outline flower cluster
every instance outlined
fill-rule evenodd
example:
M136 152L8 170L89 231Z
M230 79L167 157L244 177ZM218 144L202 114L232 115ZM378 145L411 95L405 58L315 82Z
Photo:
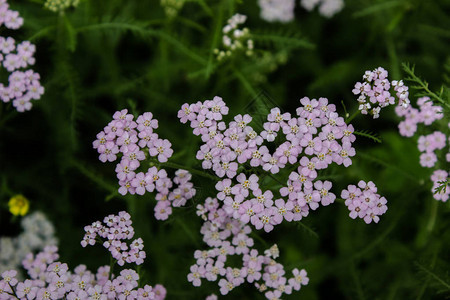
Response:
M428 126L432 125L436 121L441 120L444 116L442 111L442 107L434 105L433 104L429 97L422 97L417 100L418 109L411 106L411 105L405 108L401 106L397 106L395 110L396 114L400 117L405 119L399 123L399 131L402 136L408 137L412 137L416 133L417 129L417 125L422 124Z
M250 37L249 29L245 27L240 30L239 26L246 22L247 16L239 14L235 14L227 21L227 25L223 26L223 34L222 41L224 48L223 50L215 49L214 52L217 56L217 60L221 60L226 57L230 57L235 51L240 50L244 50L246 55L250 57L253 53L254 46L253 41Z
M420 157L420 163L423 167L427 167L429 168L434 167L438 159L435 153L436 150L441 150L446 147L446 142L447 138L445 134L439 131L436 131L431 134L425 136L425 135L420 136L418 140L418 148L422 153Z
M432 126L435 121L441 120L444 116L441 106L433 105L433 103L429 97L422 97L417 100L418 109L411 106L405 108L401 107L397 107L395 111L399 117L403 117L405 119L399 123L399 131L402 136L411 137L416 133L419 124L423 124L428 127ZM420 156L420 164L424 167L432 168L439 164L438 163L440 154L438 150L443 150L446 146L447 140L449 140L450 136L446 136L442 131L435 131L427 135L420 135L418 139L418 150L423 153ZM434 193L435 189L438 185L438 181L445 181L448 176L445 170L436 170L431 177L433 184L432 191L435 199L445 201L448 199L450 191L448 189L444 190L440 193ZM450 148L443 154L445 154L445 159L441 159L450 162ZM450 122L446 125L450 127ZM438 180L435 178L441 178Z
M349 216L353 219L357 217L362 218L368 224L372 222L379 223L379 216L383 215L387 210L386 199L377 194L377 188L371 180L367 183L361 180L358 184L358 186L350 185L341 192L341 197L345 200L345 204L348 208L350 212Z
M261 18L269 22L273 22L277 21L285 23L294 20L294 14L295 0L257 0L261 10Z
M0 273L12 269L19 269L22 261L29 252L41 251L44 247L57 245L57 240L55 236L55 230L53 225L45 216L42 212L35 212L26 216L21 220L21 224L23 231L16 237L0 237Z
M61 12L72 6L73 7L77 7L80 1L81 0L47 0L44 5L44 7L54 12Z
M58 247L54 246L49 246L35 256L30 253L23 262L23 266L28 273L30 278L20 282L16 276L18 271L14 270L6 271L2 273L2 280L0 280L0 299L26 299L30 300L35 299L68 299L72 300L79 299L152 299L161 300L165 298L166 292L165 288L161 285L152 286L148 285L138 288L139 275L133 269L125 269L121 271L119 276L116 277L111 274L110 266L101 266L95 274L88 270L85 265L79 265L72 271L68 270L68 265L59 261Z
M408 107L410 102L408 98L409 94L407 85L406 87L402 80L398 81L395 80L391 82L388 79L388 72L380 66L372 71L366 71L363 76L364 82L357 82L353 90L352 89L353 94L358 95L359 109L363 115L370 113L374 119L379 117L380 109L387 106L395 104L395 100L390 91L392 87L398 99L398 104L404 107Z
M299 102L303 105L296 110L298 117L291 117L290 113L282 113L279 108L273 108L267 118L267 122L263 124L264 130L258 134L249 124L253 120L250 115L238 115L226 126L222 119L223 115L228 114L228 109L221 97L216 97L212 100L190 104L184 104L178 114L181 122L185 123L189 121L195 135L200 135L205 144L201 146L197 154L197 158L202 161L202 168L211 169L220 177L234 178L237 174L238 164L249 162L250 166L254 168L261 166L264 170L273 174L277 173L288 164L295 164L299 162L298 174L302 174L313 181L317 176L317 170L324 169L333 162L347 167L352 164L351 159L356 153L352 145L355 139L353 126L345 123L344 119L337 114L335 106L328 103L327 98L311 99L304 97ZM269 148L263 144L264 141L273 142L277 136L279 141L284 137L286 141L277 147L274 152L270 153ZM299 159L301 152L305 154Z
M20 28L23 24L24 19L20 17L18 12L9 9L9 5L6 0L0 0L0 9L1 13L0 18L0 26L5 25L8 29L12 29L15 30ZM14 48L14 45L12 45L11 50L11 52Z
M35 46L28 41L24 41L17 44L15 40L11 37L6 37L0 36L0 61L2 65L10 74L8 80L8 85L0 84L0 99L7 104L10 100L17 111L22 112L32 109L31 100L38 100L44 92L44 88L40 85L40 75L31 70L19 71L19 69L24 69L35 63L34 55L35 51ZM9 9L9 4L4 0L0 0L0 26L3 25L10 29L18 29L23 25L23 21L18 12Z
M124 241L133 239L134 233L134 229L132 226L131 216L125 211L121 211L118 215L110 215L104 218L103 225L99 220L84 228L86 233L81 241L81 245L85 247L88 245L94 245L98 242L103 243L103 246L110 251L112 256L121 267L126 263L135 263L138 265L143 264L146 254L143 250L144 246L141 238L136 239L131 242L129 246Z
M192 265L187 278L195 286L200 286L203 278L209 281L218 281L221 295L225 295L235 288L247 282L253 285L269 299L278 299L284 294L291 294L294 290L299 291L302 285L307 285L309 280L305 270L294 269L292 272L293 276L288 279L283 265L274 261L279 255L279 248L275 245L260 255L257 249L252 248L254 244L253 239L249 237L251 230L249 226L242 222L233 218L231 214L219 205L219 201L215 198L207 198L204 205L197 205L198 213L205 221L201 229L204 241L210 248L204 251L199 250L195 251L196 264ZM241 256L242 265L226 266L227 261L233 256Z
M301 0L300 2L302 7L309 11L312 11L317 5L319 8L319 13L323 16L329 18L333 16L342 10L344 6L344 1L342 0Z
M269 190L264 191L259 187L257 175L253 174L248 177L242 173L237 176L237 184L233 185L231 179L226 179L217 183L216 188L218 192L217 197L223 203L222 208L233 218L245 224L251 223L258 230L263 229L267 232L273 231L274 226L281 224L284 221L299 221L308 215L310 209L315 210L319 207L319 203L326 206L334 202L336 196L330 192L332 184L329 180L323 182L319 180L314 182L302 173L292 172L288 181L288 186L280 189L280 195L288 199L284 200L283 198L275 199L273 193Z
M203 169L211 169L220 177L229 177L217 183L217 198L223 202L223 208L234 218L244 223L251 223L258 229L263 229L268 232L283 221L298 221L309 214L309 209L316 210L320 203L325 206L333 203L336 197L330 190L333 184L328 181L315 181L319 170L327 168L332 162L348 167L355 152L352 144L355 140L353 125L347 125L335 111L335 107L324 98L318 100L305 97L300 100L302 106L297 109L297 117L293 117L288 113L281 113L279 108L272 109L262 132L258 134L249 124L253 119L248 115L238 115L227 127L221 118L228 113L228 109L220 96L202 103L184 104L178 114L182 123L190 122L195 135L200 135L205 143L197 153L197 157L202 163ZM291 172L286 186L279 190L281 196L287 199L274 199L273 192L260 189L258 176L254 173L247 177L244 173L237 174L238 166L247 162L254 168L261 166L263 170L273 174L277 173L288 164L299 166L296 171ZM277 138L284 137L286 141L281 143L272 154L267 146L262 145L264 141L272 142ZM231 181L235 177L236 184Z
M166 15L170 18L172 18L176 16L183 6L186 0L162 0L160 1L162 8L163 6Z
M146 159L146 154L155 158L155 164L167 162L173 153L170 142L166 139L160 139L154 130L158 128L158 121L154 119L151 111L139 116L134 122L134 116L126 109L115 112L111 122L97 135L97 139L93 143L93 148L98 150L100 162L115 161L118 155L123 154L115 169L120 186L119 193L126 196L126 193L143 195L147 192L157 192L156 197L158 203L155 209L155 218L165 220L172 212L171 206L176 207L182 206L195 195L196 191L190 181L192 175L184 170L177 170L173 179L169 177L165 169L154 166L147 169L145 173L137 170L140 166L142 161Z

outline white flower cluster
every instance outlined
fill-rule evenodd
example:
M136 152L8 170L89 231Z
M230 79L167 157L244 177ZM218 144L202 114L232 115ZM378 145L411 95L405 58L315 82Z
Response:
M261 9L261 18L269 22L274 22L278 21L284 23L292 21L294 18L294 14L295 0L258 0L258 3Z
M280 22L284 23L292 21L294 17L295 0L258 0L258 3L261 9L261 18L269 22ZM341 11L344 6L344 0L300 0L300 4L305 10L312 11L316 7L318 7L319 13L323 16L329 18L333 16L337 13Z
M250 33L248 28L244 27L243 29L237 28L241 25L246 22L247 16L239 14L235 14L227 21L227 25L223 29L223 36L222 40L224 48L223 50L215 49L214 52L217 56L218 60L231 56L233 52L240 49L244 50L247 56L251 56L253 54L253 50L254 46L253 41L250 37Z
M183 7L185 0L161 0L160 2L162 7L164 8L165 13L167 17L171 18L175 17L178 13L179 10Z
M44 5L44 7L54 12L59 12L63 11L71 6L75 7L78 6L78 5L80 1L78 0L47 0Z
M45 246L50 246L57 245L57 240L55 236L55 230L53 225L45 216L42 212L35 212L27 216L22 219L21 224L23 232L16 237L0 237L0 273L13 269L20 269L23 260L28 253L43 250Z
M302 7L309 11L313 10L316 6L318 6L319 12L322 16L330 18L331 17L340 11L341 11L344 6L344 1L342 0L301 0L300 2Z

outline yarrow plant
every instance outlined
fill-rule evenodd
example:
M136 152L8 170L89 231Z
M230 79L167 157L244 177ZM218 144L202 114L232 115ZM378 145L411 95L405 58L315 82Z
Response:
M239 29L240 25L244 24L247 18L247 16L240 14L234 14L231 18L227 20L227 25L224 26L222 30L223 34L222 39L223 49L214 49L214 53L217 55L217 59L220 60L230 56L237 51L243 50L247 56L251 56L253 53L254 43L250 36L250 30L246 27Z
M197 157L202 163L203 169L211 169L220 177L229 177L216 183L217 199L223 202L223 208L229 215L245 224L250 223L258 229L263 229L268 232L283 221L298 221L309 214L309 210L316 210L320 204L326 206L334 202L336 197L330 190L333 184L329 181L316 180L319 171L325 169L333 162L346 167L351 165L355 150L352 146L355 139L353 126L346 124L343 118L338 116L334 104L328 104L328 100L322 97L318 100L305 97L300 100L301 107L297 109L297 117L291 117L290 113L282 113L279 108L273 108L263 126L263 130L258 134L249 124L253 119L248 115L238 115L226 126L221 118L228 113L228 108L220 97L216 97L212 100L190 104L184 104L178 114L182 123L190 122L194 135L200 135L204 144L197 153ZM287 185L279 190L281 197L277 199L271 190L263 190L259 185L260 177L256 174L246 175L238 172L246 162L254 169L260 167L268 173L276 174L288 165L297 166L297 170L290 173ZM272 154L268 147L263 145L263 141L272 142L277 138L281 143Z
M154 130L158 128L158 121L154 119L151 111L139 116L134 122L134 116L125 109L115 113L111 122L97 135L97 139L93 143L93 148L98 150L100 162L112 162L116 160L118 155L122 155L121 159L115 168L120 187L118 191L121 195L132 194L143 195L147 192L157 192L155 197L158 202L155 208L155 219L164 220L172 213L172 207L184 206L188 200L195 196L196 191L190 180L192 176L189 172L181 169L177 170L174 178L170 178L166 170L156 165L167 162L173 153L172 144L166 139L160 139ZM137 172L142 162L149 156L154 158L153 165L144 172Z
M35 46L28 41L24 41L17 44L15 40L11 37L6 37L0 36L0 61L4 69L11 73L9 76L7 85L0 83L0 99L6 103L11 102L18 112L22 112L30 110L32 106L31 100L39 100L44 92L44 88L40 85L40 75L32 70L20 71L27 68L35 63L34 54L36 50ZM4 0L0 0L0 28L3 24L6 28L15 30L20 28L23 24L23 18L20 17L18 12L9 9L9 4Z
M47 0L44 5L44 7L54 12L62 12L65 10L70 7L77 7L80 1L81 0Z
M372 181L367 182L361 181L358 182L358 186L350 185L341 192L341 197L345 200L345 204L350 211L349 216L353 219L358 217L364 220L368 225L372 222L379 223L379 216L383 215L387 210L387 200L383 197L377 194L377 188Z
M290 294L294 291L300 290L301 286L308 284L309 280L305 270L292 269L292 277L287 276L284 266L275 260L279 255L279 248L275 245L260 255L258 250L253 248L255 242L249 236L252 230L246 223L233 218L231 213L221 206L217 198L207 198L204 205L197 205L197 214L202 217L205 221L201 229L204 241L210 248L206 250L198 250L193 254L197 262L190 267L190 272L187 276L189 282L196 286L200 286L203 280L218 282L221 294L226 295L235 288L247 282L253 285L269 299L278 299L284 294ZM241 264L230 266L226 262L239 255Z
M20 282L17 278L17 270L11 270L3 272L0 282L0 299L68 299L72 300L79 299L150 299L161 300L165 298L166 290L163 286L158 284L154 287L146 284L139 288L139 274L133 269L123 269L116 278L110 266L102 266L94 273L88 270L85 265L79 265L71 272L67 264L59 261L58 247L54 246L47 246L44 250L36 255L29 253L23 261L23 265L30 278ZM105 218L105 225L101 225L103 229L112 229L109 237L114 241L120 241L123 236L129 236L133 230L129 216L126 212L120 212L118 216L109 216ZM133 242L131 251L142 252L142 240L138 239ZM102 230L95 222L94 225L100 231L94 231L100 235ZM123 245L117 245L116 249L122 249ZM124 229L122 233L117 232ZM93 229L92 225L89 230Z
M211 281L219 280L220 292L224 295L246 281L252 283L270 299L279 299L283 293L289 294L308 282L305 270L293 270L294 277L289 279L285 277L284 267L273 260L278 256L278 247L273 247L263 255L259 255L257 250L250 248L255 244L249 236L251 229L249 222L257 229L264 229L267 233L283 221L298 221L308 215L310 209L315 210L321 204L326 206L334 202L336 196L330 191L332 182L317 180L319 170L326 169L332 162L347 167L352 164L351 158L356 154L352 144L355 140L353 126L345 123L344 119L337 114L335 106L322 97L318 100L305 97L300 100L301 105L296 111L298 117L292 117L290 113L282 113L279 108L273 108L268 115L262 131L258 133L249 125L252 120L250 115L237 115L228 125L222 120L229 110L222 98L216 96L213 100L183 105L178 113L181 122L190 124L194 134L200 136L204 143L197 153L197 159L201 160L203 169L212 169L218 177L226 178L216 183L217 197L207 198L204 205L197 205L197 213L205 222L201 230L205 241L211 249L203 251L197 251L194 255L198 262L192 266L188 279L195 286L200 286L202 278ZM270 190L263 190L260 184L261 178L255 173L258 167L262 167L266 174L276 174L288 165L297 166L297 172L291 171L287 184L278 191L282 198L275 199L274 193ZM384 213L386 206L378 209L378 203L386 204L385 198L378 200L375 187L370 182L366 193L376 207L366 212L372 220L379 221L372 215ZM242 267L227 267L225 264L229 255L242 255ZM282 143L271 153L263 143L275 141ZM242 172L246 167L248 163L252 169Z
M383 67L379 67L371 71L366 71L363 76L364 82L357 82L353 90L352 91L354 95L358 95L359 109L362 114L371 114L374 119L379 117L380 112L382 108L395 104L396 100L392 93L395 92L398 104L404 107L408 107L410 102L408 97L409 95L408 87L404 85L403 80L397 81L398 80L389 81L388 77L388 73Z
M442 119L444 116L442 106L434 105L429 97L422 97L417 100L418 109L411 106L406 108L398 107L395 110L398 116L405 119L399 123L399 131L402 136L411 137L417 132L419 123L425 125L425 129L432 133L418 136L418 148L421 153L420 158L420 165L427 168L434 168L435 170L431 176L431 181L433 182L432 191L434 199L444 202L448 200L450 193L450 189L444 188L436 190L444 181L447 186L448 172L441 168L450 162L450 147L447 148L447 151L440 151L446 148L446 144L450 137L442 132L437 130L432 132L431 128L434 123ZM446 125L450 128L450 122Z

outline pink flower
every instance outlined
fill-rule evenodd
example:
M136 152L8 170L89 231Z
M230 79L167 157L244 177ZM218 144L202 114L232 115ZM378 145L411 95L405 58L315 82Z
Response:
M273 224L274 220L271 218L274 216L274 212L273 208L266 208L258 215L256 215L251 218L251 221L257 230L264 228L265 232L269 232L274 229Z
M281 114L281 112L279 108L272 108L269 115L268 114L267 120L270 122L278 124L277 128L274 130L278 131L280 127L280 123L281 124L286 121L286 122L290 120L291 119L291 115L288 113Z
M200 267L196 265L194 265L190 267L191 274L190 272L187 276L188 281L193 283L192 284L195 286L200 286L201 284L201 276L205 274L205 270L202 266Z
M281 199L277 199L276 201L275 199L275 203L277 210L273 218L276 223L280 224L283 220L284 219L289 222L292 221L293 217L293 213L292 212L293 206L292 202L289 202L289 201L285 203L285 201Z
M115 161L117 158L116 154L120 151L119 150L118 146L113 142L109 141L104 144L106 145L100 145L98 148L99 153L101 153L99 157L99 160L103 162L109 161L110 162Z
M212 120L220 120L222 119L222 115L227 115L229 110L226 106L224 101L223 101L221 97L215 96L212 101L209 102L207 106L210 110L206 113L206 117Z
M154 209L155 214L155 218L158 220L167 220L169 215L173 214L172 213L172 207L170 206L170 202L166 200L167 201L158 201Z
M157 156L159 162L167 162L170 157L172 156L173 152L172 148L171 150L171 146L172 144L167 139L161 140L163 139L159 139L155 141L154 141L149 149L149 154L152 156Z
M132 181L131 179L131 185L135 188L137 195L142 195L146 192L144 191L153 192L155 186L152 182L152 178L142 172L141 172L137 174L136 173L135 179L134 177Z
M314 179L317 177L316 164L316 162L319 160L316 158L312 158L311 160L305 156L304 156L300 159L300 163L301 167L298 168L299 173L310 178L310 179Z
M417 124L408 120L407 120L399 123L398 128L399 126L399 131L402 136L408 137L412 137L417 130Z
M280 127L278 123L270 123L268 122L263 124L263 126L265 130L260 133L261 137L265 139L270 142L273 142L275 139L277 135L277 131L278 131Z
M309 281L309 279L307 276L307 272L303 269L299 271L296 267L292 272L292 273L294 277L289 279L288 281L290 286L295 290L299 291L302 285L307 285Z
M153 115L151 112L147 112L142 115L138 117L136 122L137 122L138 125L137 128L139 132L147 130L151 131L154 129L158 128L158 120L154 119L153 120Z
M318 191L321 197L321 201L322 205L326 206L334 202L334 201L336 197L334 194L329 192L333 184L329 181L323 181L325 182L320 181L316 181L314 184L314 188Z
M192 106L186 103L184 104L183 104L181 108L178 112L178 118L180 118L180 122L184 124L185 123L188 121L191 121L195 120L196 116L195 112L192 110Z
M265 171L269 171L273 174L275 174L279 172L280 168L284 168L284 164L281 163L277 158L278 157L273 156L268 153L266 153L262 158L263 164L263 168Z
M240 173L236 178L236 180L240 183L232 188L232 193L236 195L240 194L246 198L249 194L249 190L255 191L259 188L258 181L259 179L257 175L253 174L247 179L245 175L246 174Z

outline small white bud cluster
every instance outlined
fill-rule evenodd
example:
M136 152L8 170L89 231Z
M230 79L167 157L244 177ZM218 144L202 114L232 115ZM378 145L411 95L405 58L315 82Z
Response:
M71 6L73 7L77 7L80 1L78 0L47 0L44 5L45 7L46 8L54 12L59 12L63 11Z
M160 2L162 7L164 8L165 13L168 18L172 18L176 16L183 6L185 1L186 0L161 0Z
M253 53L254 45L253 41L250 37L250 33L249 29L245 27L240 30L239 26L246 22L247 16L239 14L235 14L229 19L223 29L223 36L222 40L224 48L223 50L215 49L214 52L217 56L217 60L221 60L226 57L230 57L235 51L240 50L244 50L247 56L251 56Z

